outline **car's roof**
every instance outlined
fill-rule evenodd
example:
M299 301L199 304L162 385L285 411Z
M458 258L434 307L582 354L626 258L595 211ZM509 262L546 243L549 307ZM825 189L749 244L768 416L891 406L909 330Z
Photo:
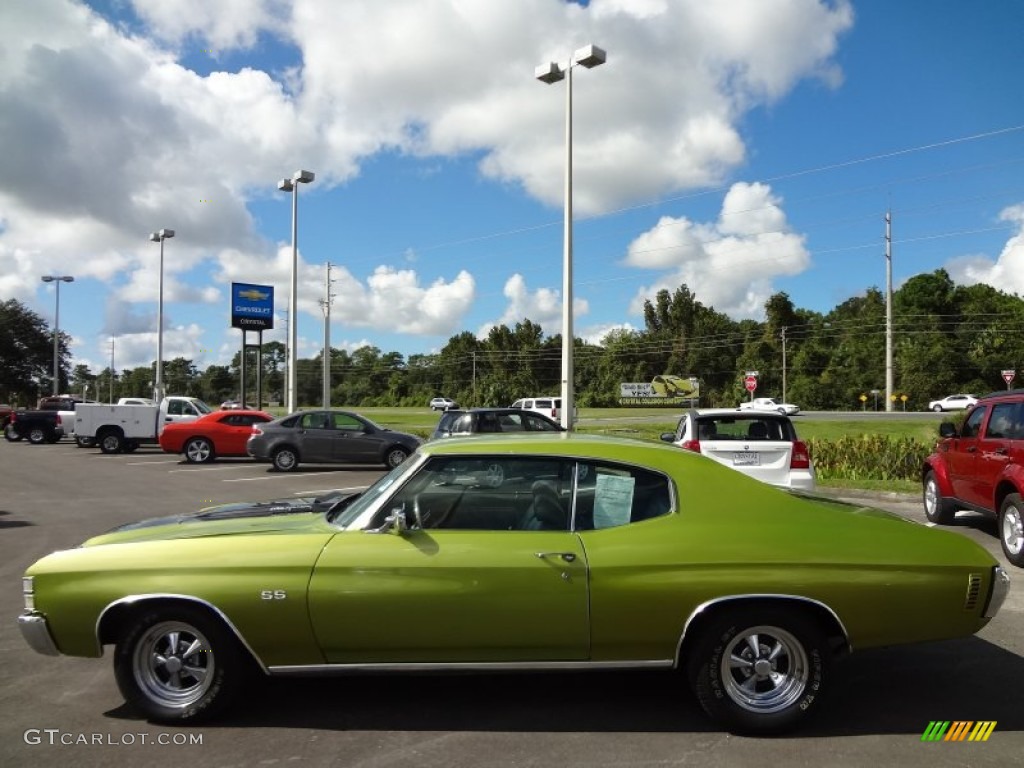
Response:
M731 409L694 409L689 413L698 417L713 416L727 416L745 419L784 419L788 420L788 416L774 411L752 410L754 409L742 410L738 408Z

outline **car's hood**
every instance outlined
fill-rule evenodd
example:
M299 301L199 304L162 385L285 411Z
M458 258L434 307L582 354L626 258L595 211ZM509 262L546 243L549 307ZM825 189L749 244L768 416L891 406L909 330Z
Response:
M86 541L82 546L94 546L108 544L184 538L289 532L327 532L335 530L326 519L326 512L338 502L359 494L353 493L335 492L321 497L305 497L273 501L225 504L205 508L193 513L150 519L123 525Z

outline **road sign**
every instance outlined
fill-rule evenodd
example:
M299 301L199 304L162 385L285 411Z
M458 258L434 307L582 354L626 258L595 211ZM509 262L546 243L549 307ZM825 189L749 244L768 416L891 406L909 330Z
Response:
M752 393L756 390L757 386L757 380L756 376L747 375L744 380L744 385L747 391Z
M1015 377L1016 371L1012 369L1010 370L1005 370L1001 371L1002 377L1003 379L1008 385L1011 384Z

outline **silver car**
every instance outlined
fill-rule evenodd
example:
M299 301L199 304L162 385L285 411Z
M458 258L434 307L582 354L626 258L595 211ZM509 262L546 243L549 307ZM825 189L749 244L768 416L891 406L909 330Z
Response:
M383 464L390 468L396 467L415 451L422 442L417 436L387 429L355 413L336 410L299 411L270 422L255 425L246 446L247 453L255 459L272 462L275 469L282 471L292 471L301 463Z
M780 487L813 490L816 485L816 473L806 444L798 438L792 422L787 416L770 411L727 409L692 409L680 418L675 432L661 434L662 440L708 456L718 462L766 483Z

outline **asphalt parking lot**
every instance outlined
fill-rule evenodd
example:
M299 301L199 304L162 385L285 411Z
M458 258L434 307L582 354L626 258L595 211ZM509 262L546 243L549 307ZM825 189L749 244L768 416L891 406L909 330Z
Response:
M493 766L757 766L774 765L842 766L885 765L920 766L1021 764L1024 736L1024 571L1007 565L1015 581L1002 612L976 638L856 653L834 667L832 688L817 715L793 736L771 739L739 738L715 729L700 710L682 679L667 673L611 673L502 676L369 676L256 682L248 699L215 724L176 729L150 724L123 705L113 679L109 652L102 660L38 656L24 644L14 620L21 610L20 579L23 570L39 557L125 522L186 511L221 502L292 497L334 489L364 487L382 473L382 467L309 467L288 475L240 459L193 467L151 448L112 457L65 442L41 446L0 441L0 616L0 765L352 766L435 766L446 768ZM934 720L998 722L988 742L921 742L922 732ZM963 514L956 527L1002 559L991 523ZM917 500L873 493L864 501L924 522Z

